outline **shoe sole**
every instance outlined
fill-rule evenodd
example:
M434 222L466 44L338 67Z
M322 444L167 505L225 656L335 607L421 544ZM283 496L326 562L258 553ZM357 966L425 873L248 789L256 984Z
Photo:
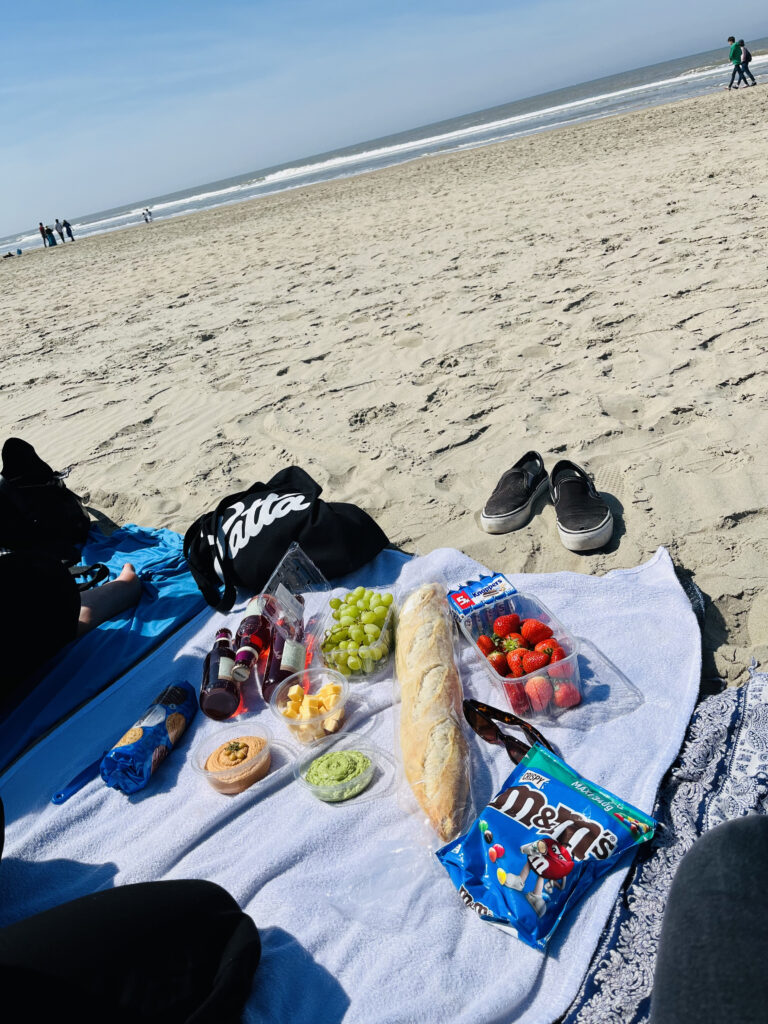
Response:
M488 517L481 513L481 525L484 531L490 534L500 534L511 532L524 526L530 519L533 506L536 500L548 488L549 480L546 476L535 490L526 504L502 516L492 516Z
M557 527L560 539L565 548L574 552L583 552L598 549L608 543L613 534L614 524L612 514L609 510L608 518L593 530L574 532L563 529L558 522Z

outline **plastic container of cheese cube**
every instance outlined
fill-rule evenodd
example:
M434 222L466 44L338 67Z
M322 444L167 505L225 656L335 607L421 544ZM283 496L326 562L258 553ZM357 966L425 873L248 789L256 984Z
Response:
M303 744L313 743L337 732L342 728L345 720L349 686L344 676L330 668L309 668L296 673L285 679L272 693L269 704L272 712L287 728L295 740Z

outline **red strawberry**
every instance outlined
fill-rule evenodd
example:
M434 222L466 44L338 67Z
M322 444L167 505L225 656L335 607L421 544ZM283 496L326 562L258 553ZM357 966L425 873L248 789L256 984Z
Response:
M525 687L525 691L533 711L543 711L547 706L553 694L553 689L548 679L543 676L535 676L526 682Z
M551 656L549 673L552 678L571 679L574 674L574 667L572 662L564 662L568 656L562 647L556 647Z
M549 663L549 657L542 652L531 651L527 651L523 653L522 664L525 674L538 671Z
M493 640L487 635L484 634L479 636L476 642L478 647L485 656L488 656L495 648Z
M510 614L497 617L493 624L493 630L501 639L509 635L518 631L520 627L520 617L516 614Z
M581 701L581 695L577 686L571 682L566 682L555 683L554 694L554 702L557 707L562 708L567 708L577 706Z
M520 648L527 649L528 645L520 633L511 633L502 640L502 646L505 651L510 652Z
M488 657L488 661L497 673L503 676L508 675L509 669L505 655L497 651L493 651Z
M507 653L506 658L510 673L513 677L518 678L522 677L525 673L522 662L523 657L525 650L515 650Z
M534 647L534 651L546 653L550 657L555 649L559 647L559 642L552 637L539 641Z
M527 619L522 624L519 631L530 645L534 646L542 640L546 639L552 636L552 629L536 619Z
M530 711L530 705L523 684L519 683L508 682L504 684L511 709L516 715L523 715Z

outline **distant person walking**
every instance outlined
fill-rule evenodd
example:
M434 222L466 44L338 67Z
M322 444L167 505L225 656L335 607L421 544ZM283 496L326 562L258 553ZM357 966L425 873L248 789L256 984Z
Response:
M53 231L53 230L50 226L46 226L45 230L48 243L48 247L55 247L57 244Z
M145 215L145 219L147 223L151 223L152 221L152 214L148 207L144 209L146 210L143 211Z
M47 245L47 235L46 230L42 222L39 222L39 230L43 240L44 246L45 248Z
M743 39L741 39L736 43L741 49L741 63L740 65L742 73L745 77L745 82L747 77L751 78L751 86L757 85L756 81L749 68L752 58L751 52L748 49ZM750 83L745 83L749 85Z
M65 230L68 237L70 241L74 241L74 238L71 225L66 219L62 221L62 225Z
M729 60L733 66L732 74L728 89L739 89L739 84L743 81L746 87L747 83L741 66L742 56L741 46L735 41L735 37L732 36L727 38L730 45ZM734 81L738 73L739 81L734 87Z
M60 238L63 245L65 243L64 232L63 226L57 217L54 227Z

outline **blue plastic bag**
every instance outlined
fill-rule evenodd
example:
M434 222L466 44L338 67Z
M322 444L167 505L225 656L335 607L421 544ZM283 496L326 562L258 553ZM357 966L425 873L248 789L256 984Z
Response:
M196 713L198 705L196 692L187 681L179 681L165 688L135 724L121 738L102 760L100 770L101 777L106 784L127 794L136 792L146 786L151 776L179 739Z

